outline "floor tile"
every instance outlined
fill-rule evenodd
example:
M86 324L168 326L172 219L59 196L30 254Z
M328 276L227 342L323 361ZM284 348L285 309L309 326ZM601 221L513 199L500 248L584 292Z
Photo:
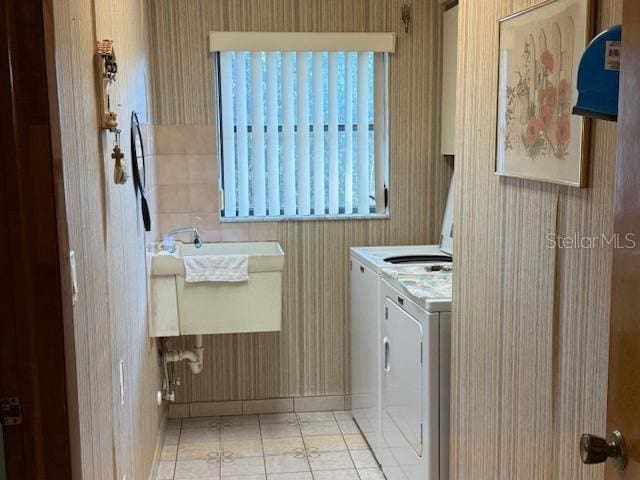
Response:
M371 468L377 468L378 464L372 453L368 450L351 450L351 456L356 468L360 469Z
M303 439L307 450L313 450L321 452L338 451L348 450L342 435L319 435L317 436L304 436Z
M224 476L225 480L266 480L266 475L262 474L258 474L254 475L246 475L228 476Z
M167 421L167 425L166 430L168 431L176 429L180 429L182 424L182 419L170 419Z
M316 456L310 455L309 460L312 470L334 470L351 469L355 467L348 452L324 452Z
M219 442L221 437L219 431L214 431L207 428L196 428L192 429L186 429L181 432L180 440L180 444L189 443L212 443Z
M221 471L223 477L229 476L252 475L260 475L265 473L264 458L262 457L255 457L251 458L245 458L229 459L222 462Z
M334 411L333 413L337 421L346 420L352 420L353 418L352 412L348 410L344 410L346 411Z
M293 426L297 425L297 415L294 413L278 413L276 414L262 414L259 416L259 420L262 425L271 424L288 424Z
M258 425L258 415L236 415L234 416L225 416L221 417L221 423L224 427L235 425Z
M210 462L203 460L185 460L176 462L176 467L174 479L179 480L210 479L219 478L220 470L219 464Z
M208 428L214 430L219 430L220 426L220 417L201 417L197 418L189 418L182 421L182 429L201 428Z
M294 473L286 473L272 474L268 474L267 479L270 480L312 480L312 476L311 472L296 472Z
M277 438L294 437L298 437L302 435L300 429L297 425L281 424L268 424L264 425L261 425L262 438Z
M333 412L310 412L308 413L298 413L297 416L301 423L322 422L330 422L335 421L335 418Z
M175 463L174 461L160 461L158 467L156 478L158 480L173 480L174 477Z
M311 470L305 455L296 455L290 454L288 455L269 456L265 457L265 463L267 474L282 473L307 472Z
M165 434L164 445L178 445L178 444L180 440L181 432L178 428L178 430L168 431Z
M343 470L334 470L314 471L313 476L314 480L359 480L358 472L354 469L345 469Z
M340 430L343 434L351 434L360 433L360 430L357 425L353 420L346 420L342 419L344 420L339 420L338 423Z
M347 434L343 436L346 444L349 450L368 450L369 448L367 443L363 435L359 433L355 434Z
M352 433L354 424L350 417L350 412L311 412L295 414L277 414L191 418L171 421L167 428L156 480L385 480L360 431Z
M378 467L374 469L363 469L357 470L361 480L385 480L384 474L382 472Z
M160 458L161 460L166 461L175 461L177 456L178 445L176 444L174 445L164 445L161 451Z
M217 456L221 450L221 446L220 442L197 442L195 443L181 443L178 449L177 456L178 460L202 460L213 456Z
M304 446L302 437L287 437L283 438L263 438L263 442L264 454L268 456L271 455L275 455L292 454L298 452L304 453Z
M334 421L330 422L314 422L306 424L302 423L300 428L304 436L325 435L340 435L340 430L337 423Z
M223 452L235 458L248 457L259 457L263 456L263 451L262 440L258 438L231 440L223 438L222 446Z
M260 428L258 424L254 425L237 425L225 426L222 432L223 441L226 439L230 440L235 439L239 440L256 438L260 438Z
M359 427L360 433L371 433L375 431L376 429L373 425L369 420L360 418L359 421L355 422L357 427Z

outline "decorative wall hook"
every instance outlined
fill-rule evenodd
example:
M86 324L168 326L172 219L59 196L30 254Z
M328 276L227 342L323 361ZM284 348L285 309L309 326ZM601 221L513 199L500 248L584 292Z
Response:
M409 31L410 26L411 22L411 8L409 4L405 3L402 8L401 17L402 23L403 21L405 33L408 33Z
M102 120L102 128L115 133L118 127L117 113L111 109L110 94L110 87L112 83L116 81L116 77L118 70L115 53L113 46L113 41L109 39L105 39L97 42L96 57L97 61L98 81L103 109Z

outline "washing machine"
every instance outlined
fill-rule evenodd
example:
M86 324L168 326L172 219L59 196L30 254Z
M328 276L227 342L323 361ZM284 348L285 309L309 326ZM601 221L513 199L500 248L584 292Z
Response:
M453 199L454 183L452 178L445 210L439 245L429 245L355 247L351 248L349 261L351 297L350 324L351 352L350 356L351 372L351 409L354 419L364 436L378 462L382 465L382 329L383 307L382 280L383 270L390 268L400 270L419 265L427 265L450 264L452 260L453 228Z
M449 459L450 337L452 272L450 262L431 265L383 269L381 307L384 311L380 334L382 339L381 418L379 456L383 471L388 480L448 480Z

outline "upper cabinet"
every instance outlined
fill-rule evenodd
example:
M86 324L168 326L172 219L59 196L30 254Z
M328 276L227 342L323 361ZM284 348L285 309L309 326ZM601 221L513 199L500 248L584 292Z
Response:
M441 107L441 155L455 155L455 127L456 93L457 53L457 48L458 8L457 4L445 10L443 18L443 55L442 78Z

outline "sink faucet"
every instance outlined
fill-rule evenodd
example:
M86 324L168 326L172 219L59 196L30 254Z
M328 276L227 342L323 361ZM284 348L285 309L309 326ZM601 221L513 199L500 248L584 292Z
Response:
M200 239L200 235L198 230L194 227L182 227L180 228L172 229L164 235L162 245L162 249L170 253L174 253L176 249L175 244L175 239L174 237L176 234L188 232L192 234L193 243L196 248L200 248L202 245Z

